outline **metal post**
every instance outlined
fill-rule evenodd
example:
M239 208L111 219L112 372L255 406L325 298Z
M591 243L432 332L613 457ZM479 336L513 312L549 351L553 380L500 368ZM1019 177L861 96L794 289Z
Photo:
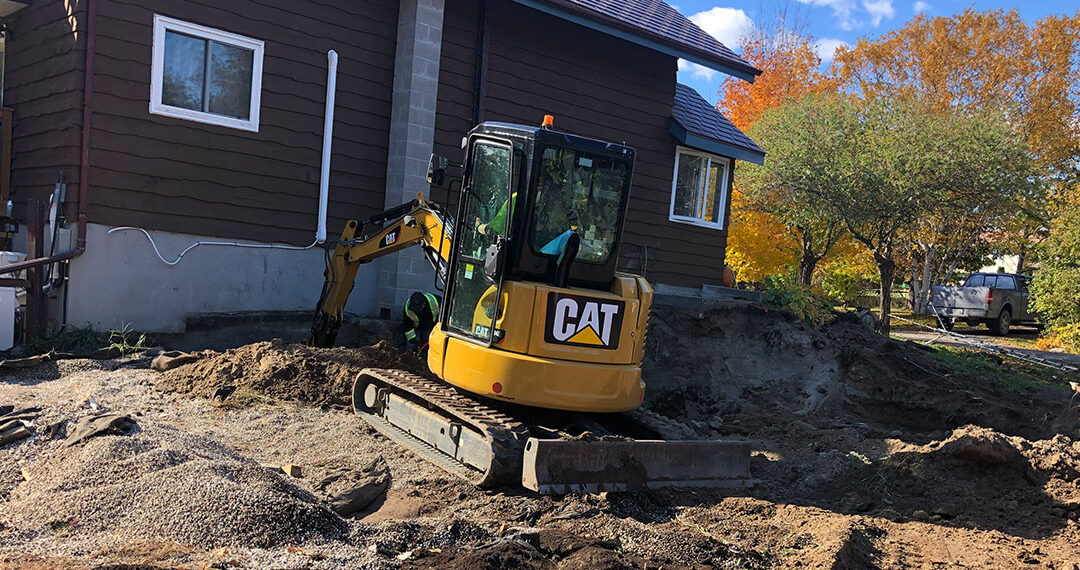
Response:
M28 284L26 298L25 325L25 341L40 339L44 333L44 299L42 289L42 283L43 265L26 269ZM42 201L38 199L27 199L27 255L33 259L41 258L44 254L44 210Z

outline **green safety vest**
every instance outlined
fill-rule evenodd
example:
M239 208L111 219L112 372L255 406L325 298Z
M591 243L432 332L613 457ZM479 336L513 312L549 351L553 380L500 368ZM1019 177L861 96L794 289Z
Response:
M419 324L419 317L409 307L408 301L407 299L404 309L407 316L413 323L414 327L405 332L405 338L409 341L415 340L417 335L415 327ZM432 294L424 292L423 295L427 300L433 316L437 319L439 308L439 303L436 297Z
M500 234L505 234L508 219L516 206L517 192L514 192L511 196L510 200L504 202L489 225L491 229ZM510 210L508 213L508 205Z

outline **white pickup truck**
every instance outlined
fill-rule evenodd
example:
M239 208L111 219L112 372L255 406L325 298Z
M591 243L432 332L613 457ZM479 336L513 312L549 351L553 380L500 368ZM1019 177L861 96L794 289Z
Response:
M976 273L969 276L962 286L933 286L931 297L931 304L947 329L951 330L956 321L964 321L972 327L985 322L994 335L1007 335L1012 324L1037 324L1036 316L1029 307L1029 285L1032 277L1026 275L999 273Z

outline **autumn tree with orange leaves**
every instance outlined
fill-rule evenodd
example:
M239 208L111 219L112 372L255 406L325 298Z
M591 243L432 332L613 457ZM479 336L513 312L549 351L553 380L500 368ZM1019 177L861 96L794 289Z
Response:
M836 224L809 225L784 218L784 213L792 211L789 204L775 204L769 201L776 194L769 192L747 192L737 178L732 197L732 218L728 240L728 259L741 281L761 281L768 275L784 272L791 268L800 267L800 280L807 286L815 264L826 255L837 239L832 230ZM820 72L821 61L815 52L810 39L779 25L770 31L758 30L748 36L740 45L742 57L763 71L754 83L729 78L722 84L719 110L744 133L768 110L831 87Z
M884 97L913 99L945 117L990 111L1001 113L1014 137L1025 144L1041 184L1029 185L1003 208L976 207L978 200L956 200L937 205L921 219L922 223L909 235L914 262L911 267L912 304L916 312L926 312L929 285L947 281L961 258L986 236L995 236L997 250L1025 257L1033 243L1046 237L1048 196L1075 176L1080 149L1080 113L1077 102L1080 92L1080 11L1071 15L1052 15L1029 24L1015 10L978 12L970 9L950 17L917 16L904 27L873 40L860 39L852 49L840 48L831 69L842 88L859 94L868 101Z

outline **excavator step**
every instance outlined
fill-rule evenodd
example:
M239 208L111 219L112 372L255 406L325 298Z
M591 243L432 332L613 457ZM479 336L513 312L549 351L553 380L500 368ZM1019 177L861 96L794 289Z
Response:
M576 492L624 491L637 488L687 487L727 488L749 487L752 483L749 467L750 444L743 441L696 440L676 441L648 440L557 440L529 438L525 447L522 483L525 488L544 494L560 494Z

